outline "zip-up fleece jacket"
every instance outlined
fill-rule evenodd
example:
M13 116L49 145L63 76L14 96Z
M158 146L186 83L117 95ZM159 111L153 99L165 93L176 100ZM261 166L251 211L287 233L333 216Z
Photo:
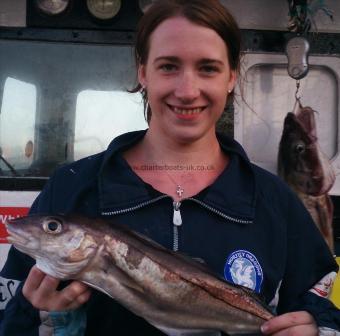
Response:
M86 158L57 169L32 206L31 213L54 214L75 212L94 217L109 218L138 232L149 237L169 249L176 249L189 256L202 259L220 277L232 282L247 286L257 292L278 314L299 310L305 310L312 314L319 327L320 335L325 331L333 331L334 336L340 328L340 312L327 298L327 290L338 269L333 257L306 209L288 186L277 177L251 163L240 145L232 139L218 135L221 147L230 157L229 165L213 184L192 197L184 199L176 205L171 197L163 194L141 180L122 157L123 151L140 141L146 131L138 131L125 134L114 139L106 151ZM117 335L164 335L160 331L124 308L111 298L98 291L93 290L90 300L78 310L48 313L36 310L22 295L22 283L7 305L0 328L0 336L77 335L97 336ZM23 281L34 263L31 258L11 247L7 261L0 275L5 278ZM195 173L199 174L199 167L178 167L178 169L198 169ZM174 225L174 219L177 224L181 218L181 225Z

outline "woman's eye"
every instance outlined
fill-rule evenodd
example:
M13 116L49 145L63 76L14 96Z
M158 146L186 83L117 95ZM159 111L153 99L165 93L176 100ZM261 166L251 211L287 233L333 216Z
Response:
M201 68L201 72L208 74L212 74L218 72L219 69L217 67L213 66L205 65L207 66L202 66Z
M164 64L160 66L160 69L164 71L165 72L171 72L176 70L176 66L172 64Z

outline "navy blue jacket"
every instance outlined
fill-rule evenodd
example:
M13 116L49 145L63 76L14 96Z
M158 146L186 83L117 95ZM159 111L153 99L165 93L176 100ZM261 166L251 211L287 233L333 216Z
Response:
M337 271L337 266L327 246L306 210L295 194L277 177L250 163L241 146L232 139L219 136L220 145L230 158L230 164L214 183L195 196L182 201L179 209L183 222L180 227L173 224L173 199L161 193L142 181L132 170L120 154L142 138L146 132L140 131L125 134L115 139L105 152L88 157L58 169L51 178L32 206L31 213L54 214L76 212L90 216L110 218L147 236L170 249L178 244L178 250L193 257L203 259L215 273L226 279L249 287L261 294L267 303L272 305L279 314L296 310L306 310L313 315L319 326L340 330L340 313L330 301L309 291L321 279L328 274ZM73 321L84 329L85 335L163 335L159 331L140 318L132 314L106 295L94 290L89 301L82 309L63 314L46 314L35 309L23 297L20 286L14 298L8 303L0 329L0 335L15 335L35 336L51 322L66 327ZM0 275L9 279L23 280L34 263L32 259L12 248L7 261ZM71 331L65 332L57 335L71 335Z

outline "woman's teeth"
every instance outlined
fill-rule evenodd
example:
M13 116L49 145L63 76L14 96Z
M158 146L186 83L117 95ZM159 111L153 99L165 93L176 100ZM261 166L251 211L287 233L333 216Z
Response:
M197 114L201 112L202 110L203 112L203 108L186 109L176 108L178 107L173 107L173 111L178 114L187 115Z

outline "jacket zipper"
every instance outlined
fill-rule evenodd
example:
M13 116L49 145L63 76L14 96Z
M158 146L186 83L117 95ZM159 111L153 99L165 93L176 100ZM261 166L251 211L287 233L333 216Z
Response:
M179 228L182 224L182 219L180 211L181 202L175 201L173 203L174 214L173 212L173 249L174 251L178 251L179 247ZM208 210L230 221L240 224L248 224L253 222L252 220L248 220L236 218L231 216L229 216L218 210L210 206L199 200L190 197L183 200L190 200L195 202L202 206Z
M174 201L173 204L173 211L174 209L173 218L173 251L178 251L179 245L179 236L178 227L182 225L182 220L181 216L180 209L181 202L177 201Z
M178 251L178 243L179 239L178 226L182 225L181 213L180 212L179 208L181 204L182 203L178 202L174 201L173 204L174 211L173 216L173 249L174 251ZM110 216L127 213L130 212L137 210L143 207L154 203L162 199L169 197L171 197L167 195L162 195L158 197L145 202L143 202L132 207L121 209L114 211L112 211L102 212L102 215L106 216Z
M222 212L212 207L197 199L190 197L191 198L186 198L186 200L190 200L195 202L199 204L208 210L209 210L230 221L240 224L248 224L253 223L253 220L248 220L236 218L225 214Z
M181 202L177 201L173 201L173 251L178 251L179 247L179 228L182 224L182 219L180 211ZM145 202L141 203L129 208L121 209L114 211L102 212L102 215L106 216L110 216L120 214L131 212L139 209L143 207L154 203L162 199L171 197L167 195L162 195L158 197ZM233 217L229 216L197 199L189 197L183 200L190 200L195 202L202 206L208 210L228 220L241 224L248 224L254 222L251 220L246 220Z
M114 211L102 212L102 215L109 216L113 215L122 214L137 210L143 207L154 203L162 199L170 197L171 196L166 195L162 195L158 197L145 202L143 202L134 206L129 208L121 209Z

